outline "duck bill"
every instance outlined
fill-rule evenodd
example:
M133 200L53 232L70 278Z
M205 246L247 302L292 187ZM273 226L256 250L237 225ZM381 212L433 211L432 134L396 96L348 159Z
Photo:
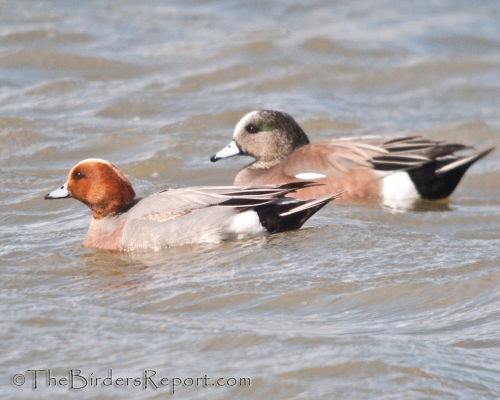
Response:
M67 189L67 183L64 184L64 185L57 189L49 193L44 197L46 200L53 199L67 198L71 197L71 196Z
M228 146L227 146L210 158L210 162L215 162L221 159L228 158L233 156L242 154L240 149L236 144L234 141L231 141Z

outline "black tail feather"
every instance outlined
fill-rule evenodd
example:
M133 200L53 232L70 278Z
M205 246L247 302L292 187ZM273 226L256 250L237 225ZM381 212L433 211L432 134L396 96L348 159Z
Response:
M449 157L437 158L424 165L407 171L410 177L421 197L425 199L436 200L449 197L456 188L465 173L471 165L491 152L495 148L491 148L470 157Z
M294 182L283 184L276 185L272 185L252 186L249 191L247 187L243 187L244 190L238 190L233 192L225 193L224 196L241 197L245 197L264 198L269 199L269 195L275 194L277 199L279 197L284 197L285 195L307 187L321 185L313 181L300 181L298 182ZM241 187L235 187L235 189L242 189Z
M328 203L340 195L340 193L327 196L312 200L304 200L291 199L283 200L279 207L276 207L276 204L266 204L255 207L254 210L258 213L261 224L271 233L276 233L299 229L308 219Z

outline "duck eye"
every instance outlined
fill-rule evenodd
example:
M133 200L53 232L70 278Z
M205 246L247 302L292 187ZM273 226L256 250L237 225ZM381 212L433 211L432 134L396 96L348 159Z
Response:
M74 179L78 180L84 178L85 175L82 173L83 172L77 171L74 176Z
M257 133L259 130L254 124L250 124L246 126L245 129L248 133Z

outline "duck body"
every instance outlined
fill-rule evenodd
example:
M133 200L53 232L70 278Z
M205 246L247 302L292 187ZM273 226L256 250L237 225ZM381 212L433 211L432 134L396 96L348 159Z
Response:
M52 199L73 197L88 205L93 215L84 243L86 247L120 251L155 250L168 247L194 243L217 243L222 241L285 231L300 228L305 221L332 199L336 195L329 195L320 199L305 201L285 197L286 194L312 184L305 182L283 185L274 185L254 187L196 187L164 190L143 198L136 198L130 183L116 167L105 160L89 159L79 163L70 172L66 184L45 196L46 199Z
M391 204L416 200L420 198L432 200L447 198L455 189L468 168L475 162L494 149L462 156L461 151L470 151L471 147L460 144L450 144L417 136L405 137L385 137L379 136L343 138L310 143L305 133L290 115L277 111L263 110L249 113L236 125L232 142L211 158L213 162L236 155L250 155L257 160L244 168L235 176L234 185L253 185L287 183L314 180L320 185L303 188L289 195L307 199L342 190L339 200L349 201L360 199L369 199Z

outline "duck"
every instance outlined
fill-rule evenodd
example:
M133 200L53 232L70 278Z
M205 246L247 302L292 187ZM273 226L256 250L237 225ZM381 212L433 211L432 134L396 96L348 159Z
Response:
M302 200L285 196L290 193L314 184L310 182L301 182L277 185L193 187L163 190L142 198L137 198L130 182L118 168L108 161L100 159L87 159L78 163L70 170L65 184L44 196L46 200L72 198L80 201L89 207L92 213L92 218L84 243L87 248L98 248L113 251L137 251L158 250L174 246L197 243L217 243L222 241L288 231L298 229L314 214L339 194L331 194L315 199Z
M298 189L290 195L306 199L315 198L330 193L343 191L337 198L345 202L368 200L380 201L391 207L407 207L419 199L434 200L446 199L451 195L469 167L492 151L494 147L468 155L456 154L461 151L474 149L463 144L445 143L441 140L430 140L420 136L386 137L382 136L348 137L311 143L304 131L290 115L281 111L265 110L256 110L245 115L235 126L232 142L210 158L212 162L238 155L252 156L256 160L237 172L233 185L257 185L290 183L313 180L319 184Z

